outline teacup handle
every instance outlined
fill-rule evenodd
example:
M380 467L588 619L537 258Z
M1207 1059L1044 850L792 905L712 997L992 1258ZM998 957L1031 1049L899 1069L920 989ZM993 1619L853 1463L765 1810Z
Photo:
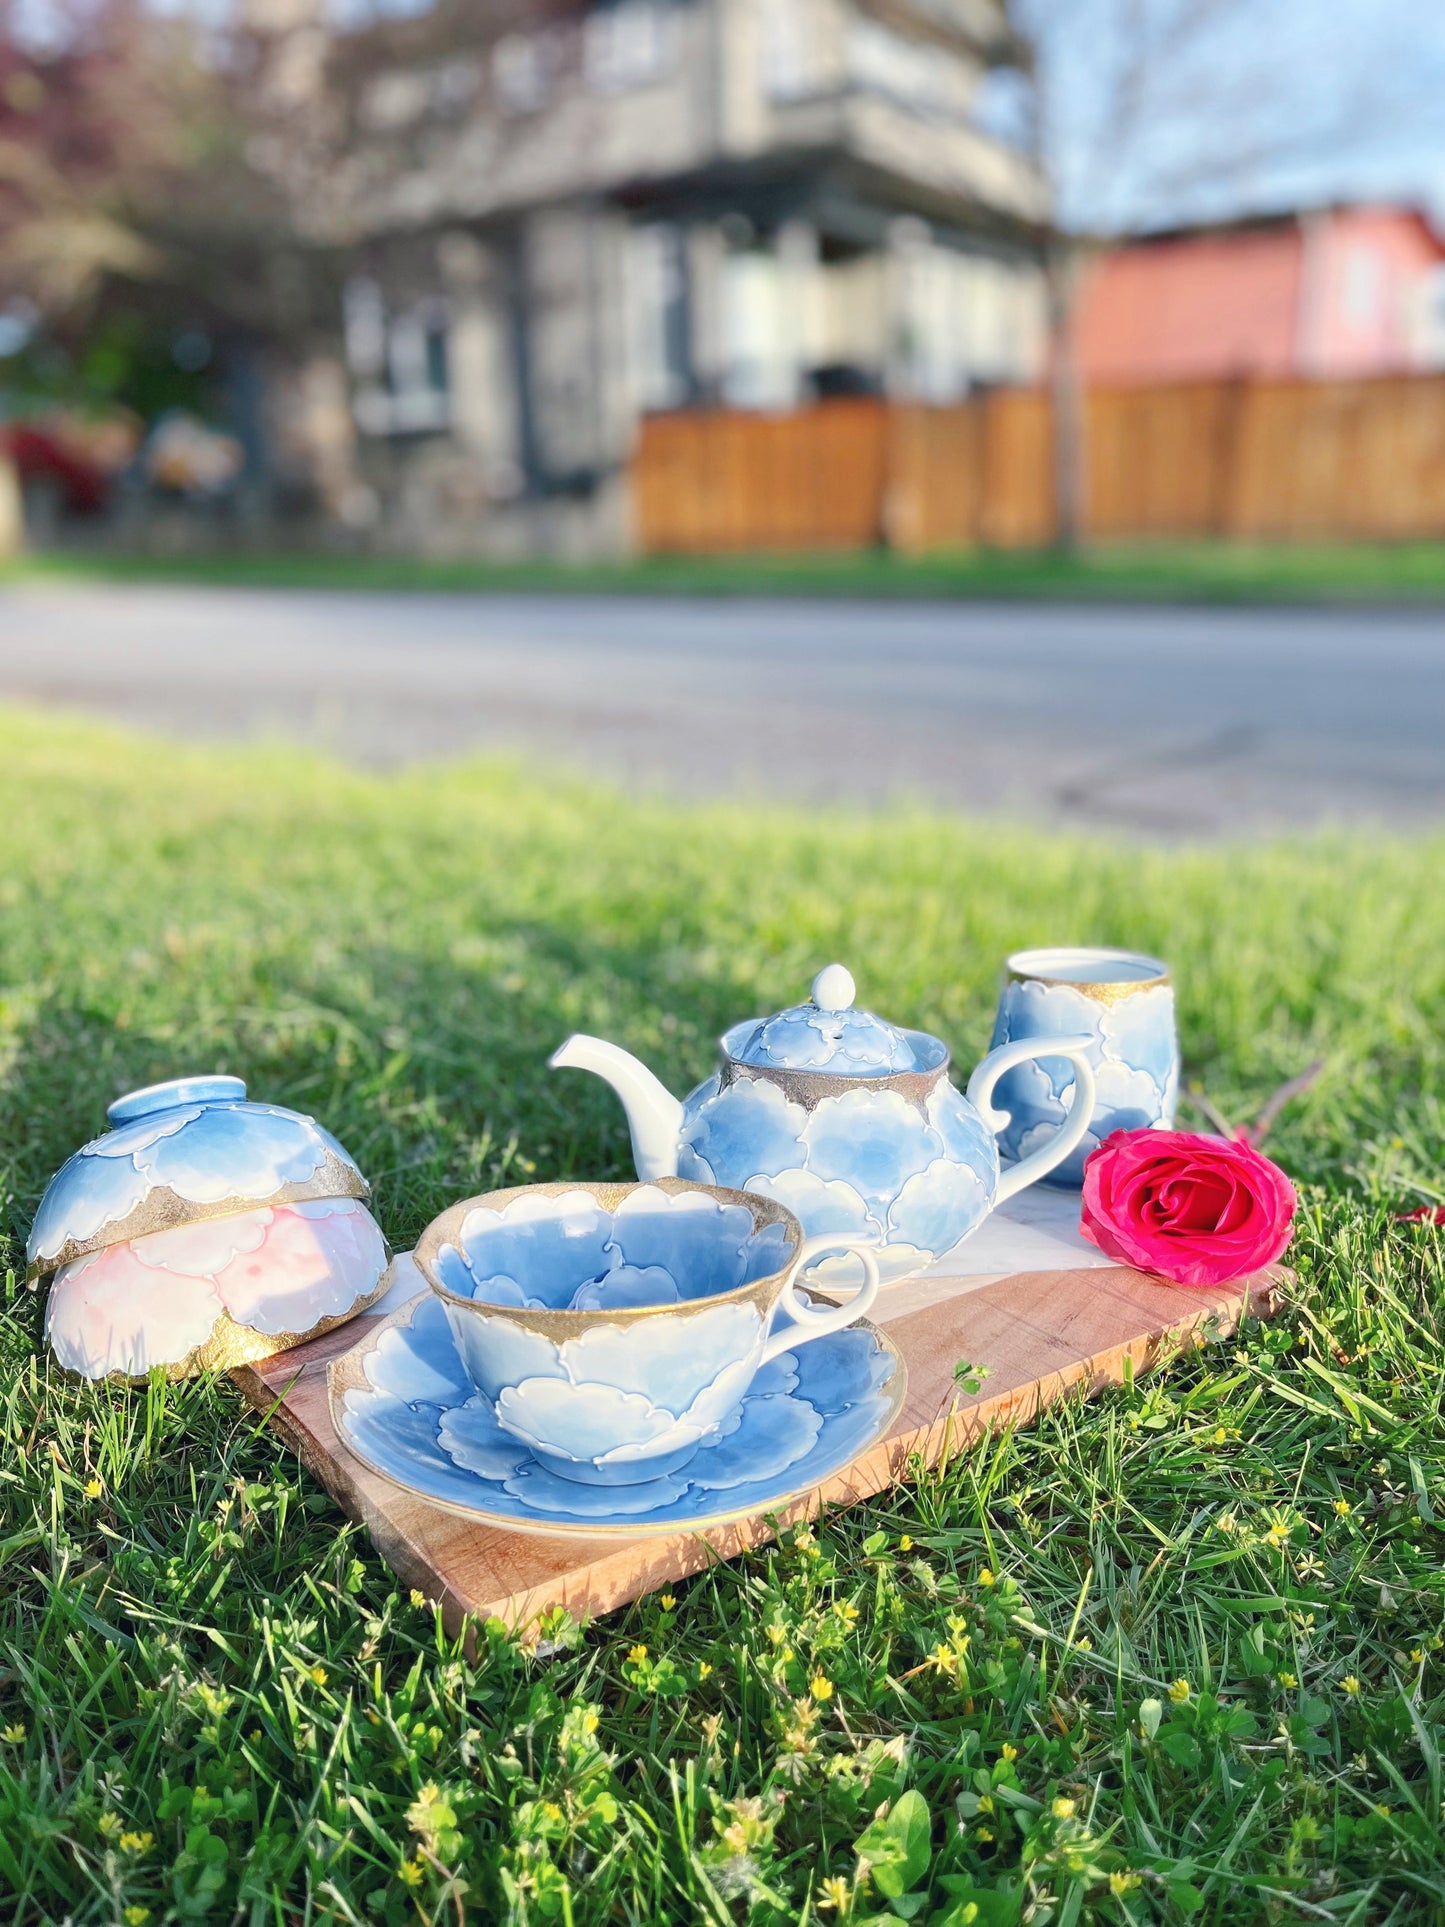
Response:
M990 1102L996 1083L1003 1074L1021 1063L1045 1057L1065 1057L1075 1064L1076 1077L1068 1114L1050 1141L1002 1171L994 1202L999 1204L1051 1172L1080 1144L1092 1121L1096 1102L1096 1082L1089 1054L1096 1041L1084 1034L1051 1038L1018 1039L994 1048L979 1064L968 1081L966 1096L995 1134L1009 1123L1010 1112L993 1110Z
M880 1276L876 1260L868 1247L840 1234L823 1234L803 1242L795 1253L787 1280L775 1304L774 1318L778 1309L786 1309L794 1322L784 1331L771 1334L759 1361L760 1366L781 1354L854 1323L872 1308L880 1286ZM856 1255L863 1265L864 1283L848 1302L817 1312L798 1297L797 1281L801 1273L827 1253Z

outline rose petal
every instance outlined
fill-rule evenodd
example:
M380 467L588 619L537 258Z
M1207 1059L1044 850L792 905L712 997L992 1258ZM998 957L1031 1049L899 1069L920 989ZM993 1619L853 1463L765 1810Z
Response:
M1247 1142L1146 1129L1112 1134L1086 1162L1081 1209L1082 1234L1111 1257L1192 1286L1214 1286L1256 1271L1276 1260L1289 1242L1296 1199L1288 1176Z

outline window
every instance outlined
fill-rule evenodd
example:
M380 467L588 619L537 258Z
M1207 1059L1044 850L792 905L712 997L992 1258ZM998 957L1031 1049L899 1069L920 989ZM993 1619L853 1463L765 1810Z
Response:
M630 308L634 395L640 408L651 411L681 406L689 397L691 360L689 336L688 278L685 237L681 229L669 223L647 223L631 229L629 249Z
M1422 359L1425 366L1433 368L1445 367L1445 264L1430 271L1423 280L1422 290L1425 319L1422 334Z
M1351 325L1358 328L1368 328L1378 320L1383 290L1382 264L1378 252L1370 245L1354 245L1346 256L1344 282L1344 304L1346 316Z
M588 86L599 92L623 92L651 85L664 78L673 61L675 16L655 0L620 0L590 13L584 26L584 69Z
M820 76L821 49L817 23L809 0L763 0L760 12L762 75L763 90L771 100L782 102L804 98L817 90Z
M509 34L497 43L493 53L493 78L500 104L507 113L519 116L535 113L545 106L550 94L556 59L555 37L550 33Z
M349 283L344 293L344 337L348 365L356 383L354 413L358 426L366 433L379 435L438 431L450 425L451 409L447 314L439 301L424 301L390 312L377 282L359 276Z

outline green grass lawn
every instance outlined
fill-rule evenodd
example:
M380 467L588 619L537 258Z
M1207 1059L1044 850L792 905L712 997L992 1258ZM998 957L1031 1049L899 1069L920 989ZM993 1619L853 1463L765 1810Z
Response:
M886 552L654 558L599 564L444 562L395 557L252 554L177 556L38 556L9 566L9 579L165 580L203 584L400 590L727 595L752 594L942 598L960 597L1086 600L1377 604L1445 601L1445 541L1386 544L1264 544L1165 541L1148 544L1101 544L1079 552L982 550L903 558Z
M0 1226L10 1267L0 1328L0 1920L90 1922L770 1922L1383 1922L1445 1918L1445 1432L1445 1232L1394 1223L1396 1209L1444 1197L1445 838L1160 850L899 813L873 817L628 800L495 764L371 778L278 750L186 750L9 711L0 774ZM223 1067L333 1126L375 1180L383 1225L398 1246L455 1197L521 1179L628 1173L622 1114L599 1082L546 1072L546 1051L575 1026L627 1041L678 1087L703 1073L725 1022L797 999L822 960L847 960L869 1004L949 1037L965 1069L984 1047L1003 952L1045 939L1130 943L1176 962L1188 1074L1236 1116L1318 1055L1329 1067L1271 1143L1303 1188L1296 1285L1278 1322L972 1451L941 1471L590 1627L548 1625L549 1657L489 1625L469 1659L225 1382L86 1392L60 1380L38 1351L42 1307L23 1285L23 1235L46 1178L120 1090L184 1070Z

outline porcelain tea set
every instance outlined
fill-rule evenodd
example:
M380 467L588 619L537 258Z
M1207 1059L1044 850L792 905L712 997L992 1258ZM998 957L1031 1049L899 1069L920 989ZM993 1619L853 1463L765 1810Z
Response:
M481 1521L533 1532L674 1531L780 1507L837 1472L888 1433L903 1403L906 1369L888 1337L865 1319L883 1285L918 1273L966 1239L1000 1203L1038 1180L1077 1185L1086 1153L1113 1129L1172 1125L1179 1070L1169 973L1154 959L1123 952L1061 949L1012 956L990 1050L959 1093L943 1041L858 1008L849 971L834 963L816 975L808 1001L724 1032L717 1072L679 1102L635 1056L595 1037L572 1036L550 1061L605 1077L626 1107L638 1182L537 1184L454 1203L427 1227L411 1257L422 1289L388 1315L364 1319L360 1341L329 1367L332 1417L344 1445L374 1469L433 1502ZM372 1309L400 1276L368 1206L369 1187L344 1147L307 1116L248 1098L238 1078L208 1075L151 1086L110 1105L110 1130L70 1157L45 1190L27 1245L29 1279L51 1281L45 1332L60 1366L88 1378L141 1379L157 1366L174 1378L261 1360Z

